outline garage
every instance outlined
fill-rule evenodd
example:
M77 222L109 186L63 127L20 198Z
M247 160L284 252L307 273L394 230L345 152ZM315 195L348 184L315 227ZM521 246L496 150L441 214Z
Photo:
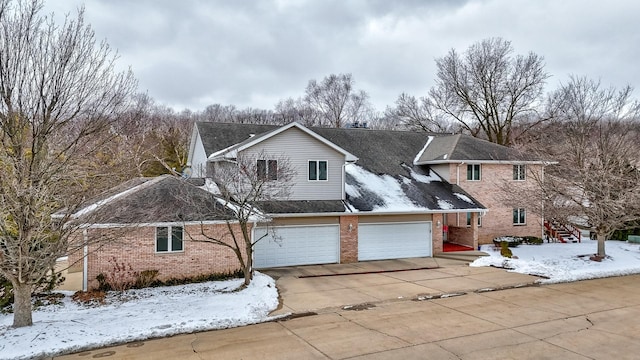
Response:
M432 256L431 222L405 222L403 223L389 223L359 224L358 229L358 260L378 260L417 257Z
M267 234L267 236L258 241L254 248L254 267L259 268L334 263L339 263L339 241L340 233L338 225L313 225L311 226L279 226L270 228L260 227L255 229L254 238L257 239Z

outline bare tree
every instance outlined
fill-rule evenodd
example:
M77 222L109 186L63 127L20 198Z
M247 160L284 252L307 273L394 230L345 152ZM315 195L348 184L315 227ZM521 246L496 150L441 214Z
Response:
M402 126L410 130L429 132L456 132L453 121L448 120L444 114L440 113L435 113L435 109L428 98L417 98L406 93L402 93L395 102L395 107L388 107L385 112L385 117L388 121Z
M60 28L51 19L39 15L43 5L40 0L20 1L0 0L0 143L0 166L3 170L0 179L0 273L12 283L14 291L14 327L32 325L31 295L34 285L44 278L57 259L69 251L69 239L75 228L65 225L70 216L82 203L84 191L91 183L91 174L86 171L87 163L108 140L110 127L117 115L127 108L136 83L130 71L118 73L114 69L115 55L106 43L96 43L93 31L85 24L82 8L75 19L68 17ZM53 218L52 214L61 208L66 208L69 215Z
M334 127L338 128L343 127L349 122L362 121L366 120L372 111L372 107L368 100L368 94L362 90L355 90L353 87L355 82L350 74L332 74L324 78L319 84L316 80L310 80L307 86L304 98L304 102L319 114L320 118L320 125Z
M570 81L552 94L557 120L551 125L546 137L538 143L539 149L549 157L557 159L559 164L548 169L543 186L548 216L552 216L563 222L580 226L587 226L597 234L598 242L597 256L605 256L605 241L615 230L627 228L631 222L640 219L640 174L638 158L640 151L639 104L631 99L632 89L628 86L621 89L603 88L599 82L585 78L571 77Z
M232 219L226 220L227 233L215 233L202 226L198 237L188 234L190 240L207 242L226 247L234 251L244 275L244 286L249 285L253 277L253 253L256 243L263 238L252 239L250 228L258 223L268 224L271 220L267 214L260 210L260 205L266 202L276 200L285 200L289 197L292 184L292 180L296 173L287 158L267 155L264 151L257 154L250 154L238 155L234 162L226 161L215 163L211 173L213 182L208 185L212 191L220 196L220 201L224 206L226 211L230 210L233 214Z
M461 56L453 49L445 56L436 60L438 70L436 84L430 91L423 106L431 110L425 111L430 121L437 122L440 116L445 115L458 122L474 136L481 136L492 142L508 146L514 141L513 126L523 119L537 118L528 126L532 127L549 119L542 116L537 116L545 82L549 76L544 70L543 58L533 53L512 57L513 49L510 42L499 38L489 38L473 45ZM526 133L527 129L520 129L520 134Z

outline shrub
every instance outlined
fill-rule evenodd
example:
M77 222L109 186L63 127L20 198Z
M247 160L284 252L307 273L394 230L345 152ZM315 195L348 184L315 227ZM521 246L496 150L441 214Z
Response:
M501 250L500 252L502 256L508 258L512 258L513 254L511 250L510 248L509 250L510 243L507 241L503 241L499 244L501 245Z
M525 236L521 238L524 240L522 241L526 244L533 245L539 245L543 244L543 239L533 236Z
M145 270L137 274L134 286L136 288L143 288L151 286L156 280L159 274L159 270Z
M211 281L220 281L232 279L237 278L243 278L244 274L241 270L231 271L232 272L217 273L203 274L190 277L182 278L171 278L163 281L157 280L153 282L150 286L154 287L167 286L171 286L187 284L192 283L199 283Z
M72 299L77 302L84 304L90 305L95 304L104 304L106 295L105 291L99 290L92 290L86 292L82 291L78 291L73 294Z
M99 288L105 288L109 290L120 291L124 291L133 288L133 287L139 274L133 270L130 264L119 263L115 257L113 257L107 261L113 266L107 274L99 274L96 278L100 284ZM98 278L101 277L102 281Z
M508 247L515 247L519 246L522 242L522 238L514 236L500 236L502 237L498 237L494 238L493 242L495 246L502 246L502 243L505 242L508 244Z

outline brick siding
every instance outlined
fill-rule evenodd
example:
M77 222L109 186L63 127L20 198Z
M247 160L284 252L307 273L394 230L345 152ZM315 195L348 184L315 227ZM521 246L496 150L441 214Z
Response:
M353 263L358 261L358 227L359 217L355 215L351 216L340 216L340 263Z
M136 272L147 270L159 270L158 280L166 280L172 278L186 278L206 274L232 272L239 269L239 263L235 254L232 250L224 246L193 240L201 240L206 239L200 233L200 225L186 225L183 237L183 251L171 253L155 253L155 227L148 227L132 228L128 231L123 233L116 239L109 239L108 243L100 245L99 251L97 245L90 245L88 260L88 285L89 289L97 287L96 276L101 273L113 272L114 265L112 259ZM205 234L221 238L227 241L231 241L226 224L204 225ZM109 230L97 229L92 229L88 231L90 238L102 235ZM241 234L239 225L233 225L235 234ZM192 241L187 233L191 235Z
M537 186L530 177L531 171L540 172L543 166L527 164L527 181L513 181L513 164L481 164L481 181L467 181L466 173L467 169L466 164L459 167L459 185L467 192L479 201L489 210L481 220L481 225L478 229L478 244L491 244L494 237L507 235L526 236L524 235L541 236L541 216L526 205L531 201L538 201L534 199L522 199L522 203L517 206L526 209L526 225L513 225L513 206L506 206L504 192L505 186L517 188ZM451 226L466 227L466 216L463 212L458 218L454 213L448 216L448 221ZM457 177L457 164L451 164L450 169L450 181L455 184Z

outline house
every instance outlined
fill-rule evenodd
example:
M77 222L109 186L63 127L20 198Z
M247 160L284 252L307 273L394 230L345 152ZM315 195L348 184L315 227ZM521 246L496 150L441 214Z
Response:
M538 185L535 180L543 177L544 167L555 162L540 160L514 149L465 135L451 135L431 136L425 149L416 159L415 164L427 166L447 181L460 186L489 210L485 215L477 219L479 244L489 244L495 237L506 235L542 237L543 232L542 228L543 220L542 215L530 210L530 202L542 202L542 198L538 199L524 199L516 208L505 204L505 192L510 188L534 188ZM455 236L455 232L468 229L471 223L471 214L459 214L446 214L443 221L452 231L449 235Z
M464 135L446 135L362 129L308 128L296 123L281 126L198 122L194 126L189 151L189 162L192 180L207 179L200 184L210 183L217 171L232 169L240 156L255 156L259 175L277 182L278 161L284 158L295 171L289 196L256 202L255 206L272 219L269 223L257 223L251 228L253 239L261 239L254 247L254 266L258 268L430 256L442 252L445 241L474 248L500 234L540 235L540 216L527 211L526 203L514 209L501 206L494 194L500 190L498 182L509 181L507 174L518 174L512 186L527 184L526 172L541 170L545 163L524 157L517 151ZM225 231L231 215L207 210L211 206L220 205L210 187L200 186L169 176L153 179L137 179L114 190L86 207L87 211L109 215L113 219L95 221L84 233L86 243L108 229L129 229L115 242L86 250L87 256L83 263L87 288L99 272L109 271L109 259L120 259L137 271L159 269L161 278L194 276L200 273L231 271L234 267L234 255L224 247L193 241L185 241L184 233L197 233L198 227L207 226L210 231ZM174 195L187 191L198 201L184 202Z

